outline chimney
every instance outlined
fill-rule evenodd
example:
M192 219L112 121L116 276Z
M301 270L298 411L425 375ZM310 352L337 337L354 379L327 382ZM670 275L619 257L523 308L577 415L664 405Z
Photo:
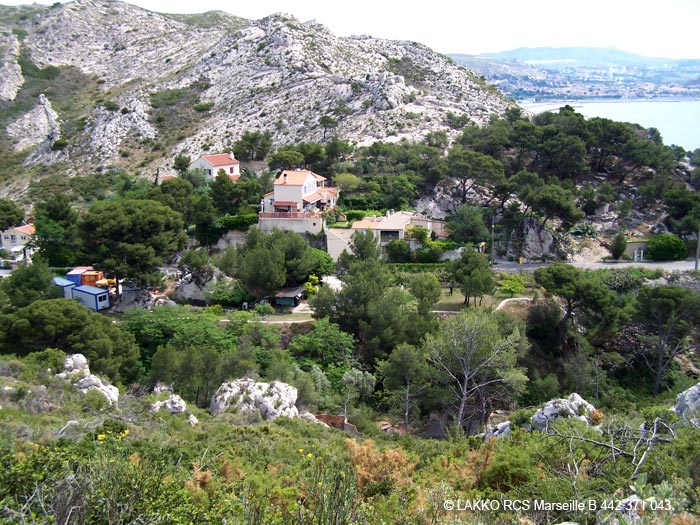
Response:
M229 154L229 156L231 160L235 160L235 157L233 151L230 151Z
M286 172L283 172L283 182L285 185L288 181L288 176Z

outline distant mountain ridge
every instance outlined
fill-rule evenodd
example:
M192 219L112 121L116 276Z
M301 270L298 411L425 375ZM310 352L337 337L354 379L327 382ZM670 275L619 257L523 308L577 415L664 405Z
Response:
M302 23L290 15L275 14L254 22L216 11L199 15L168 15L151 12L117 0L79 0L65 4L13 7L0 6L0 154L36 172L35 166L61 164L70 174L98 166L121 165L152 174L158 168L169 168L173 157L180 151L196 157L203 152L227 150L244 131L270 131L276 146L299 141L323 141L335 135L361 145L378 140L420 139L433 130L450 130L448 114L454 114L478 124L487 122L491 114L502 115L512 104L498 90L447 57L416 43L384 40L367 37L337 38L319 23ZM45 94L40 105L37 95Z
M628 65L658 66L682 61L668 58L650 57L616 49L612 47L563 47L559 48L545 47L532 48L524 47L515 49L497 53L488 53L477 55L480 57L501 60L512 60L546 67L550 64L558 64L567 63L582 66Z

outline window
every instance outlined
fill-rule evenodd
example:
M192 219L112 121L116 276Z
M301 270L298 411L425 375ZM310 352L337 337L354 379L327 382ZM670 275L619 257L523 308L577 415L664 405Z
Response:
M102 296L98 296L98 301L99 303L103 303L107 300L107 296L105 295L100 295Z
M234 167L230 167L230 174L234 174Z

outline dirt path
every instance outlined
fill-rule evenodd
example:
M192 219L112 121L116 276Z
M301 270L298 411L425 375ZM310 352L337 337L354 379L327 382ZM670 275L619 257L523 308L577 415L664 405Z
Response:
M524 302L531 303L532 299L530 298L522 297L519 297L515 298L510 298L502 300L499 304L495 309L495 311L497 311L503 308L510 302Z

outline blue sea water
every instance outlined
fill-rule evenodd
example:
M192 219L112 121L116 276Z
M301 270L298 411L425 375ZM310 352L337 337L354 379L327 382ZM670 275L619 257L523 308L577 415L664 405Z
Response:
M664 144L669 145L678 145L688 150L693 150L700 147L700 100L685 100L677 101L663 100L641 101L597 101L591 102L578 100L540 103L524 101L517 103L523 108L534 113L546 111L554 111L566 104L574 107L576 111L588 118L595 117L607 118L617 121L636 123L646 128L655 127L660 131Z

